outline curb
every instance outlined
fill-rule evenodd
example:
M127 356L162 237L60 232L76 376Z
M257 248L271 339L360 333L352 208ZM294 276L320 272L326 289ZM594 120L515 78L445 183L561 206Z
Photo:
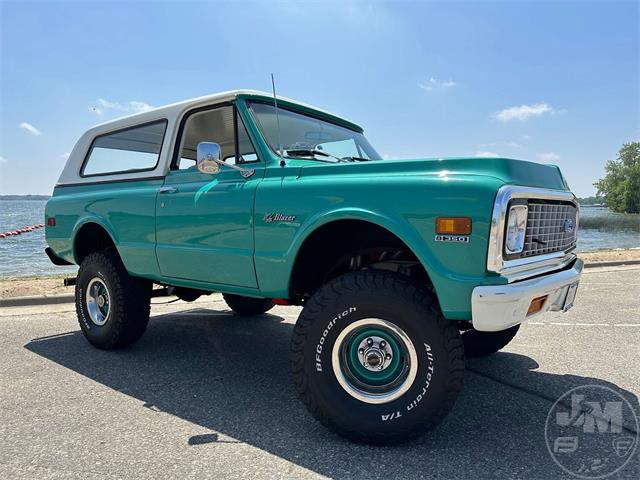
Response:
M39 296L17 297L4 299L0 299L0 307L32 306L39 305L58 304L75 303L75 295L53 295L51 296Z
M54 295L52 296L41 296L19 297L4 299L0 299L0 307L34 306L39 305L75 303L75 295ZM626 261L615 261L601 262L585 263L584 268L609 267L613 266L640 265L640 260L628 260Z
M628 260L624 261L613 261L601 262L585 263L584 268L604 267L615 266L636 265L640 265L640 260Z

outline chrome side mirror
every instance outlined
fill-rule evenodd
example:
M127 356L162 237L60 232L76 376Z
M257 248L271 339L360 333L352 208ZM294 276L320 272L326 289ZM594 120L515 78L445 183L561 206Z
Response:
M220 169L220 164L221 148L219 144L212 142L200 142L197 146L197 157L196 166L199 171L206 174L217 174Z
M221 155L221 148L219 144L212 142L200 142L197 146L197 160L196 164L199 171L206 174L217 174L220 170L220 166L226 166L239 172L243 178L248 179L255 173L255 170L242 168L230 163L226 163L220 159Z

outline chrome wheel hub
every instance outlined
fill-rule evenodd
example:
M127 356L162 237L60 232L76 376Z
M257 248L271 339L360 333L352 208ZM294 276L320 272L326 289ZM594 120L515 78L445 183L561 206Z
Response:
M386 369L390 364L393 357L393 352L390 346L383 338L377 336L373 336L367 338L361 342L358 348L358 357L363 367L371 371L380 371Z
M106 324L110 317L110 300L109 291L104 281L100 277L95 277L88 283L85 298L87 311L92 322L98 326L102 326Z

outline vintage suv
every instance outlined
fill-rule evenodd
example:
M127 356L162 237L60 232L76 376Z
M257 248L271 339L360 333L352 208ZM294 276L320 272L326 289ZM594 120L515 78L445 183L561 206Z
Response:
M81 330L92 345L105 350L127 346L141 338L149 320L151 295L168 290L185 301L213 291L221 292L229 307L239 315L261 315L276 304L304 306L293 330L291 358L295 386L312 415L330 429L359 442L382 443L405 441L438 424L452 407L462 386L465 356L482 356L498 351L512 339L523 321L543 312L566 310L572 306L583 264L574 254L579 207L558 167L502 158L383 160L363 135L363 128L340 117L297 102L254 91L233 91L182 102L99 125L84 134L73 150L46 207L47 254L55 264L77 263L76 306Z

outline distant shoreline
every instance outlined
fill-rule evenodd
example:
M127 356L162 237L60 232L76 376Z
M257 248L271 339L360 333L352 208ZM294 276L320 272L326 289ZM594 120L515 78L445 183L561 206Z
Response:
M5 200L48 200L50 197L50 195L33 195L30 194L26 195L0 195L0 201Z

